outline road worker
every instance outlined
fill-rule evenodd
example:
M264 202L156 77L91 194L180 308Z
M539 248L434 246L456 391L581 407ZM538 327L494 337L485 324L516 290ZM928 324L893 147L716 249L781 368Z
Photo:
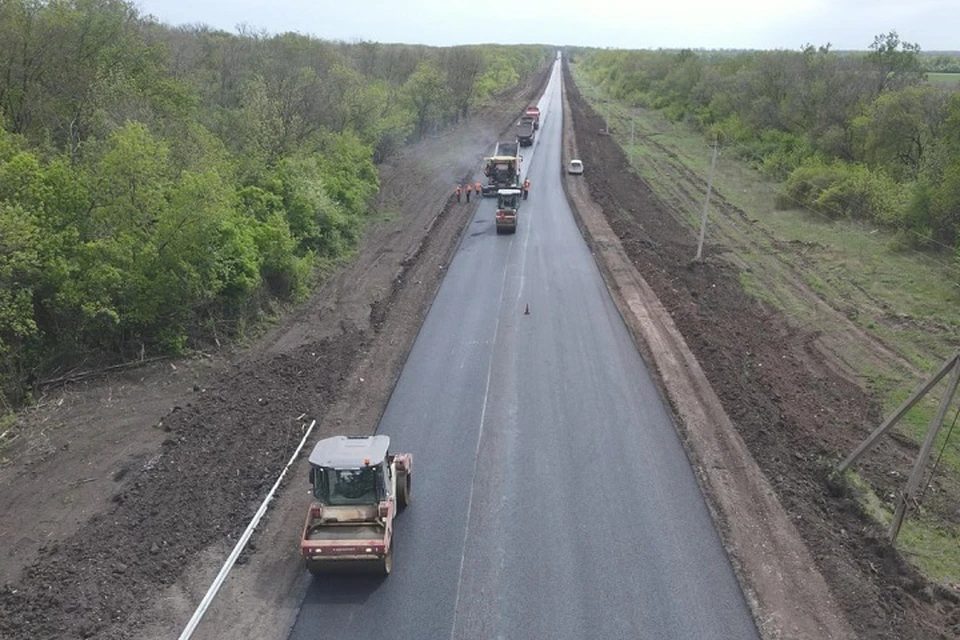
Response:
M471 183L467 182L465 186L466 192L466 202L469 203L471 197L472 187Z
M474 186L475 190L475 194L476 193L478 197L482 195L482 186L480 182L476 182Z
M455 193L457 200L458 203L462 202L461 201L461 185L457 184L455 189Z
M530 186L530 181L529 179L525 179L523 185L523 199L525 200L528 198Z

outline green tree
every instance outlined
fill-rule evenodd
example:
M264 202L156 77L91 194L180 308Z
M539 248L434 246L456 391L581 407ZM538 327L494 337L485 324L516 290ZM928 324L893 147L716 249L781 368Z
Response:
M81 358L111 360L159 352L172 353L207 340L241 333L247 321L276 298L295 299L306 293L315 270L347 256L360 239L378 180L377 165L413 138L453 122L482 97L474 80L499 64L489 91L502 91L545 61L548 49L532 46L437 49L418 45L330 42L298 34L271 35L242 26L234 34L199 26L173 28L142 16L134 3L124 0L0 0L0 356L0 393L17 398L28 374L71 365Z
M927 155L938 138L946 115L945 107L950 96L948 92L929 85L921 85L886 92L878 97L857 121L862 130L864 152L865 158L871 165L883 167L897 180L912 181L918 178Z
M35 214L21 206L0 202L0 360L4 363L0 369L0 390L11 389L20 394L29 362L27 358L31 344L39 337L34 312L34 288L41 280L44 261L43 235Z
M417 137L422 137L431 131L448 112L450 101L449 91L445 84L443 75L435 63L424 60L408 79L404 86L405 94L411 105L415 116Z
M923 80L923 72L920 60L920 45L902 41L896 31L892 31L886 34L877 35L870 47L871 52L867 56L867 61L873 70L875 79L874 88L874 95L879 95L887 90L893 90L918 83Z
M446 78L446 85L449 89L449 99L459 119L467 116L475 94L477 82L483 70L483 61L482 54L478 48L462 46L448 49L444 51L441 57L440 67Z

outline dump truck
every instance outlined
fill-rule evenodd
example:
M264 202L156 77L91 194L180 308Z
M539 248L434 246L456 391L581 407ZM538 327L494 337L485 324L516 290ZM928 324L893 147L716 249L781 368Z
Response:
M524 113L525 116L532 117L534 120L534 128L535 130L539 129L540 119L541 113L539 107L535 106L528 106Z
M495 218L496 231L498 235L504 233L515 233L517 228L518 216L522 193L522 189L498 189L498 197L497 210Z
M322 439L315 446L309 458L310 468L309 475L313 498L303 529L300 550L308 570L316 576L339 569L374 571L389 576L393 565L393 525L398 512L411 503L412 454L394 454L389 452L390 438L385 435L363 436L340 436Z
M518 122L516 126L516 134L518 142L521 147L533 145L534 139L534 117L524 115Z
M498 142L495 149L494 156L511 156L519 158L519 145L518 141L514 140L512 141L502 141Z
M520 143L516 141L504 141L498 143L493 156L485 158L484 174L487 179L487 184L482 187L482 196L495 196L501 188L520 187L520 177L522 157L519 153Z

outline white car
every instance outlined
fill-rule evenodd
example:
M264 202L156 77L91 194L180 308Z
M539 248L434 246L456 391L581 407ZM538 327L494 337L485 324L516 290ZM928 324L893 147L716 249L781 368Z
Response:
M570 161L567 170L568 173L574 175L582 175L584 172L584 167L582 161L578 159L574 159Z

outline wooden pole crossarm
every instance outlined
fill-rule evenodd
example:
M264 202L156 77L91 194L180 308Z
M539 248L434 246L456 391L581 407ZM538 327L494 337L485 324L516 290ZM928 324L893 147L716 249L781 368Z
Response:
M903 416L911 408L943 378L957 363L960 351L944 363L940 370L929 380L921 386L902 404L898 410L868 436L837 468L838 473L843 473L874 445L878 439L893 427Z
M890 529L889 534L891 541L895 541L898 535L909 503L920 484L925 467L942 426L945 416L960 383L960 366L955 366L948 388L940 403L937 413L932 420L908 481L907 486L895 513Z

